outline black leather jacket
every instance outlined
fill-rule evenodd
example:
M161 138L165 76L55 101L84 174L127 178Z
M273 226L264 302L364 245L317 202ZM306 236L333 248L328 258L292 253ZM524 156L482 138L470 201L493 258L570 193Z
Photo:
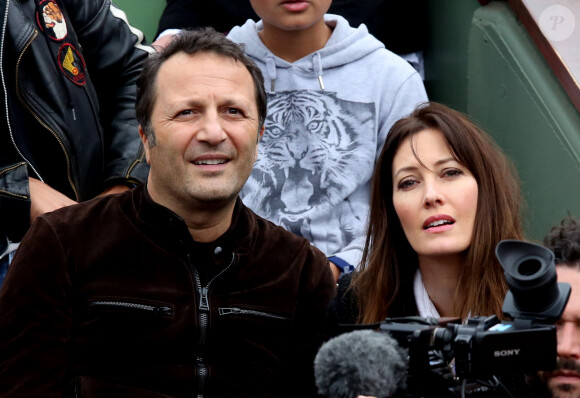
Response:
M144 62L152 48L142 44L142 34L128 25L123 12L113 7L110 0L3 0L0 4L1 75L0 98L3 106L0 118L0 237L6 235L13 241L19 240L29 227L30 211L29 176L39 179L77 201L89 200L113 184L137 184L145 181L148 173L139 136L134 107L136 92L135 84Z

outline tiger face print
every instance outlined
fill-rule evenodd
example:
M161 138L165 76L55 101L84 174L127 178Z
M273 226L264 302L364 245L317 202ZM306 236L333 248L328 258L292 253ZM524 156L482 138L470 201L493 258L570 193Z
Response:
M368 180L372 171L376 148L375 108L373 103L367 104L341 100L334 93L301 90L281 92L269 95L265 132L259 146L259 155L252 174L241 194L244 203L260 215L300 235L300 230L312 214L331 211L353 192L362 179Z

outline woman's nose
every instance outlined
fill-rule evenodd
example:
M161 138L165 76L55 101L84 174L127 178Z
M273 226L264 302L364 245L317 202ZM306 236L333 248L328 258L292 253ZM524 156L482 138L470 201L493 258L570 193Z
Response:
M439 186L435 182L426 180L423 182L424 186L424 198L423 203L424 207L430 207L436 205L442 205L444 202L444 198L441 191Z

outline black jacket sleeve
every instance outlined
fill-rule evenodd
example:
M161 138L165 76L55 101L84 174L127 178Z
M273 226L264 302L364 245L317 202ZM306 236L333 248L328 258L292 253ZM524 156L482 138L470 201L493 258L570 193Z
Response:
M99 99L100 117L105 136L105 186L120 181L145 182L148 170L139 136L135 110L136 88L136 81L140 74L144 62L148 55L154 52L153 48L146 44L142 33L129 25L125 13L114 6L110 0L96 0L92 1L76 0L69 0L64 2L82 48L92 81Z

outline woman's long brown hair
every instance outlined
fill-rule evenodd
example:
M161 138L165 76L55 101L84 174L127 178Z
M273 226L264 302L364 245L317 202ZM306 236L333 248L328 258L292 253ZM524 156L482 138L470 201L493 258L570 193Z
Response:
M427 103L418 107L411 115L396 122L390 130L375 169L372 184L369 224L360 272L354 275L351 286L358 298L360 323L371 323L383 321L387 317L416 315L408 311L414 307L413 278L418 266L417 256L406 239L393 205L392 163L396 152L403 141L426 129L436 129L442 133L452 153L472 174L478 183L478 201L472 241L465 254L465 261L460 273L456 291L456 316L463 318L473 315L502 315L502 304L507 288L502 268L495 256L495 247L502 239L521 239L523 235L521 224L521 196L519 182L515 169L492 139L460 113L438 103Z

